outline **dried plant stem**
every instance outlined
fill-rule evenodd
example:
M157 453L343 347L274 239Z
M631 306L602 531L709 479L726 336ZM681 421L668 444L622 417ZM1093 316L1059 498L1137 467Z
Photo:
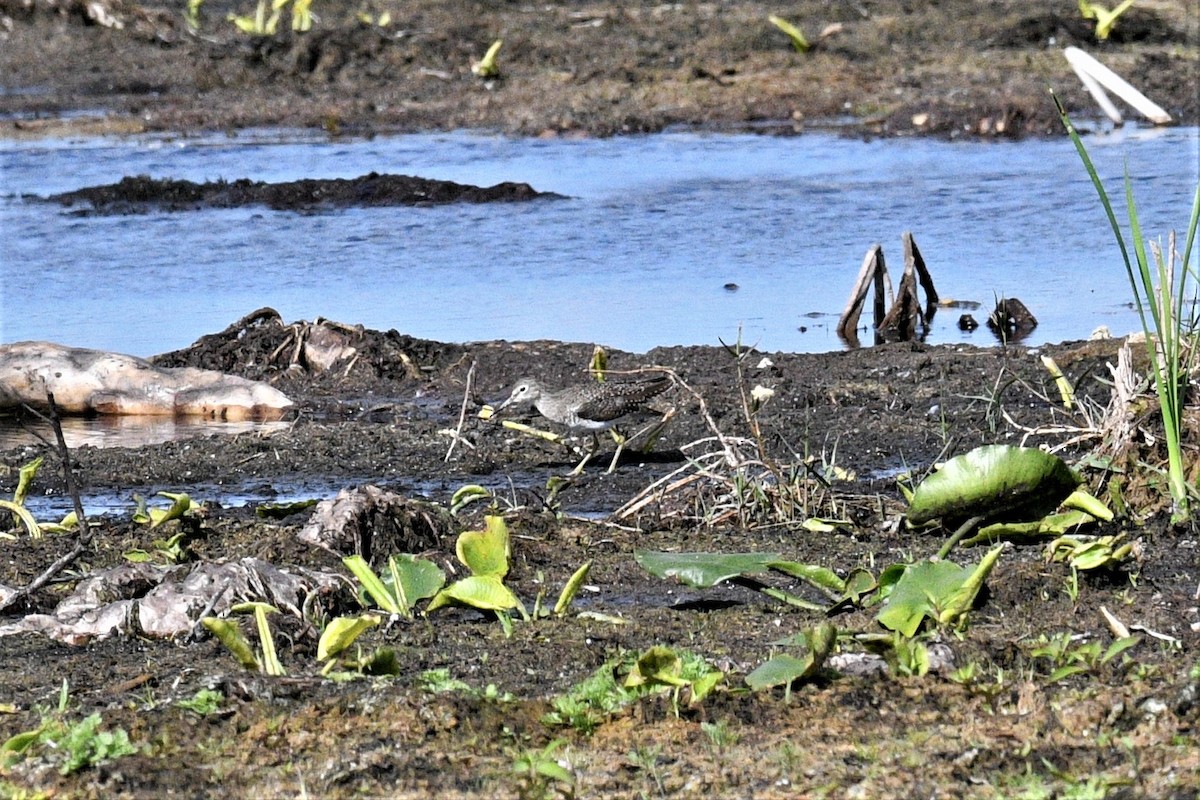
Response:
M49 420L55 433L62 464L64 481L73 502L80 533L71 549L25 586L11 594L0 606L1 611L29 597L77 559L90 545L93 533L87 522L80 496L71 470L69 449L66 444L56 403L52 392L46 391L49 410Z

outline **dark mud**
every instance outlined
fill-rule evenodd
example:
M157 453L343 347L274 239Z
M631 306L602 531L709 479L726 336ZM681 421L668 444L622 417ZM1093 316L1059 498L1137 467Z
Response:
M1099 797L1191 798L1200 788L1196 735L1200 616L1194 596L1200 575L1196 531L1171 525L1158 491L1128 479L1123 496L1137 514L1099 529L1140 539L1139 558L1103 575L1082 574L1073 594L1070 569L1044 560L1042 544L1014 546L1003 554L965 633L937 637L952 663L922 678L842 674L831 668L790 695L741 691L742 677L773 653L772 643L823 618L736 585L701 591L654 579L633 561L634 550L770 551L844 572L931 556L948 533L907 531L892 473L990 442L1064 444L1067 457L1112 450L1062 403L1038 356L1051 353L1086 403L1105 405L1117 341L1077 343L1039 349L895 346L820 355L746 353L740 362L724 348L661 348L644 354L608 353L613 371L663 366L682 381L662 399L677 412L650 454L633 453L607 476L605 455L551 498L546 480L569 472L575 456L473 415L525 373L557 385L585 379L592 346L548 342L449 344L343 326L330 326L356 353L323 372L305 361L296 339L314 332L265 310L156 362L204 366L270 381L299 402L294 426L270 436L211 437L129 450L80 448L71 461L84 494L252 486L264 497L305 477L328 476L337 485L378 484L419 501L444 504L462 484L491 486L513 534L512 588L528 603L544 591L550 602L578 564L594 563L575 610L621 617L623 623L574 616L516 624L511 639L482 612L449 610L369 632L364 647L391 647L402 667L399 677L332 684L318 675L315 626L281 616L278 645L289 677L272 679L246 672L213 640L164 642L127 635L74 648L31 635L6 637L0 650L5 696L16 707L0 721L7 734L35 727L69 680L72 719L95 711L141 746L139 754L62 778L51 759L32 758L5 770L0 786L58 791L73 796L387 796L555 797L555 790L513 770L522 755L563 739L557 753L574 775L576 796L869 797L1036 797L1091 788ZM657 644L697 654L728 674L726 687L696 706L649 698L614 714L588 734L545 720L554 700L607 662ZM776 390L758 413L763 451L780 464L808 463L827 483L800 467L803 509L787 520L747 501L736 511L712 461L713 479L661 491L632 514L611 514L655 481L715 448L713 434L753 439L739 390L760 384ZM288 568L342 569L333 555L296 539L310 511L274 520L214 504L189 538L184 562L254 556ZM51 608L81 573L121 563L125 554L163 537L119 515L105 519L77 569L6 615ZM1140 633L1130 654L1061 680L1050 678L1057 664L1032 654L1040 638L1070 633L1078 644L1113 641L1101 606ZM4 546L4 584L22 586L71 546L70 536L22 537ZM482 509L472 507L459 519L396 548L417 549L450 571L457 531L480 525ZM47 458L35 492L62 492L54 449L32 446L3 453L0 492L13 491L17 467L39 454ZM1139 432L1122 447L1118 463L1161 462L1157 444ZM222 691L221 711L204 718L176 704L207 687ZM443 668L471 688L434 694L420 675ZM844 632L878 631L869 608L832 618ZM318 602L327 615L355 613L353 594L345 589ZM767 581L819 603L822 595L781 576ZM839 520L831 532L811 533L800 524L809 515ZM466 397L462 442L446 455ZM1088 471L1090 485L1100 493L1114 474ZM976 678L951 681L952 670L974 663ZM1138 430L1153 430L1153 409L1146 406ZM968 564L982 553L965 549L953 557Z
M517 202L538 199L560 199L562 195L537 191L526 183L505 182L487 188L409 176L371 173L354 179L311 179L273 183L245 179L199 183L187 180L155 179L145 176L121 179L120 183L83 188L45 198L68 207L80 207L75 213L126 214L253 206L261 206L277 210L312 211L349 207L426 206L453 203Z
M251 0L208 0L199 7L199 31L189 32L182 3L62 0L0 0L0 116L6 136L62 133L225 130L261 126L326 129L331 135L468 128L527 135L613 134L658 131L672 126L788 132L833 125L871 134L1010 137L1062 133L1047 87L1053 87L1078 119L1099 114L1060 52L1067 45L1085 47L1184 124L1200 120L1197 92L1200 21L1192 5L1181 0L1138 2L1120 18L1109 40L1099 43L1073 2L1046 6L1011 0L987 3L803 2L784 8L761 2L660 4L591 2L512 4L319 0L312 9L319 17L310 33L292 33L286 10L277 35L257 37L240 34L226 16L255 12ZM767 18L777 13L800 25L815 47L799 55ZM503 39L499 78L482 80L470 70L495 39Z

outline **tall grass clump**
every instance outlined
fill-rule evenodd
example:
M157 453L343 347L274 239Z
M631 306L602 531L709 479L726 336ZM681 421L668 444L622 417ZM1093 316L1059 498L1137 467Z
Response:
M1059 100L1054 97L1062 121L1098 194L1122 255L1143 330L1162 418L1168 455L1168 487L1175 506L1175 519L1180 522L1189 518L1189 486L1185 477L1181 445L1183 401L1196 350L1192 339L1199 325L1195 313L1200 277L1191 266L1191 254L1200 218L1200 185L1198 181L1180 267L1176 269L1175 235L1170 236L1166 253L1151 242L1152 263L1140 228L1128 168L1123 179L1133 257L1106 191L1080 137Z

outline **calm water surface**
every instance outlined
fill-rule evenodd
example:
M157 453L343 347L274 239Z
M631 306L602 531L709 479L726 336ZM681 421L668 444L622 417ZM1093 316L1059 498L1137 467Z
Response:
M194 138L148 137L0 143L0 343L37 338L146 356L181 347L266 304L290 320L319 316L446 341L549 338L593 342L638 352L666 344L712 344L738 336L769 351L825 351L841 347L833 328L868 246L881 241L894 275L902 263L900 234L912 229L943 297L991 303L999 296L1019 296L1041 321L1031 343L1087 337L1101 323L1119 334L1137 328L1122 262L1095 195L1068 140L949 143L925 140L855 141L817 134L788 138L729 135L672 134L604 140L520 140L464 133L335 141L276 132ZM570 196L569 201L417 208L353 209L311 214L244 209L116 217L81 217L21 198L117 181L129 175L211 180L355 177L374 170L485 185L511 180ZM1198 129L1128 130L1089 138L1091 154L1114 191L1127 163L1147 234L1185 228L1199 169ZM959 333L953 309L937 316L931 341L992 343L988 332Z

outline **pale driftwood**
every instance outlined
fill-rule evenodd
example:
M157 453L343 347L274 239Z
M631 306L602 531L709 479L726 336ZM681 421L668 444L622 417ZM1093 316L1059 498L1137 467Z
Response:
M162 368L136 357L42 342L21 342L0 345L0 409L19 409L23 404L38 410L46 409L45 394L54 393L59 412L73 414L164 416L188 416L227 420L277 420L293 405L293 401L268 384L218 372L188 367Z
M1153 102L1110 69L1090 55L1076 47L1066 47L1064 51L1064 55L1089 92L1110 118L1117 124L1121 123L1121 115L1108 99L1104 89L1111 91L1145 117L1157 125L1171 124L1172 118L1166 111Z
M873 327L877 327L883 319L885 306L884 293L884 281L887 275L882 248L878 242L870 248L865 256L848 304L842 313L837 329L838 335L848 339L856 339L855 333L866 297L873 284L875 289Z

